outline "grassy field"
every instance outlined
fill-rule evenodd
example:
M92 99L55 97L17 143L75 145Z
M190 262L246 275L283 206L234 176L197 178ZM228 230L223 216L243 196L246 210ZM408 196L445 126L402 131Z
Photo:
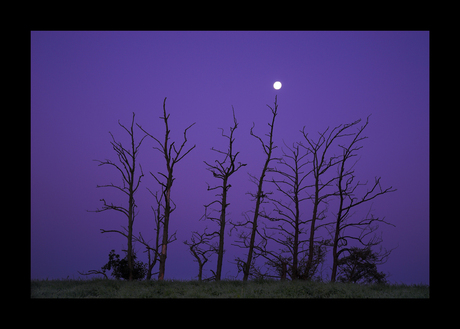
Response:
M31 280L31 298L429 298L429 286L425 285L363 285L344 283L331 283L296 281L251 281L247 282L237 281L204 282L194 281L137 281L133 282L99 279L90 280Z

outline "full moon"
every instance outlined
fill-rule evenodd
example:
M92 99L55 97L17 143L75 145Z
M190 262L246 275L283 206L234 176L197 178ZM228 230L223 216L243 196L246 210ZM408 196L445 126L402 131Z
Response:
M281 82L277 81L273 84L274 89L279 90L282 86Z

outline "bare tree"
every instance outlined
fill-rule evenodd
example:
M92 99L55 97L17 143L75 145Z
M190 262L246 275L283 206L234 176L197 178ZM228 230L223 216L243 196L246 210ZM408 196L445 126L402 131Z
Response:
M100 199L103 203L103 208L91 212L100 212L108 210L114 210L122 213L128 218L128 228L122 227L125 231L115 230L105 230L101 229L102 233L112 232L121 234L127 238L128 242L128 248L127 252L129 271L129 280L133 280L133 227L135 216L135 208L136 206L134 196L144 175L141 167L139 163L141 174L135 179L136 163L136 158L138 154L140 146L146 135L143 136L137 145L135 144L134 127L135 113L133 112L131 127L128 129L118 121L119 125L129 134L131 145L130 149L124 148L121 142L116 141L112 133L109 132L112 138L111 144L118 157L121 166L116 164L110 160L106 159L105 161L93 160L99 162L99 166L108 165L115 167L121 173L123 186L115 185L111 183L107 185L97 185L98 188L103 187L112 187L117 189L124 193L128 198L128 207L114 205L113 203L109 204L104 199Z
M261 235L258 231L258 219L260 212L260 207L267 195L263 190L263 185L267 171L270 169L269 165L271 161L280 159L273 157L272 151L278 146L274 146L273 137L274 125L277 114L278 107L277 100L277 96L275 96L274 109L268 105L272 113L272 118L271 123L268 123L270 130L266 135L269 139L268 145L258 136L254 134L253 130L255 126L255 122L250 130L250 135L258 139L262 146L263 150L266 155L266 159L260 176L258 179L254 176L250 175L251 179L257 186L257 193L249 193L255 201L255 206L254 215L252 221L248 219L246 222L233 224L233 228L250 226L250 236L244 232L239 235L240 239L236 245L244 248L248 248L247 260L245 261L238 258L236 260L238 267L242 268L244 276L243 277L243 281L247 281L248 277L249 277L251 268L254 268L253 259L254 248L255 244L256 234Z
M283 156L278 163L281 166L268 171L278 173L280 178L272 178L271 182L276 186L276 190L280 193L282 197L288 200L288 204L282 199L268 198L272 203L274 207L273 213L268 214L262 211L261 216L268 219L277 226L263 227L263 240L272 241L279 245L284 246L278 251L267 251L267 243L256 245L256 253L267 259L267 264L274 268L281 274L281 278L286 278L287 266L290 262L290 266L289 274L293 280L298 279L300 275L298 266L301 254L306 252L300 247L307 241L306 237L302 238L302 234L306 233L305 225L311 220L305 219L301 219L301 203L308 199L304 191L307 187L304 182L311 171L305 172L302 169L309 163L303 159L309 154L308 152L302 153L299 145L295 145L291 148L285 144L288 152L283 149Z
M218 253L218 249L217 245L212 243L212 239L215 237L214 233L207 234L205 229L204 233L192 232L191 240L189 243L186 239L183 243L189 246L190 253L194 256L199 265L198 280L201 281L203 280L203 269L204 265L208 262L210 255ZM216 274L213 270L213 276L205 280L207 281L216 279Z
M312 275L312 271L315 255L315 234L318 229L327 224L318 225L318 221L323 220L325 216L326 207L320 210L320 203L327 203L327 199L335 194L335 191L327 192L326 188L332 186L331 184L337 179L337 175L327 175L329 170L335 166L340 162L339 156L333 155L329 156L333 144L335 140L342 137L349 136L345 131L359 122L359 120L349 124L337 126L328 133L329 127L322 133L319 133L319 139L316 141L309 137L305 130L305 125L301 131L306 142L306 145L300 144L307 149L312 156L312 171L314 178L314 184L306 186L314 189L313 194L308 197L312 200L313 206L312 215L310 225L310 232L308 254L308 258L304 275L304 278L309 279ZM327 243L327 241L323 240L318 243L322 244Z
M150 172L157 182L162 186L165 204L164 209L164 217L162 241L159 259L160 263L158 280L162 280L164 279L167 254L167 246L169 242L169 230L170 214L175 208L171 208L171 190L174 180L173 172L175 164L184 158L197 145L195 145L183 153L187 138L186 134L188 129L192 127L195 123L192 124L184 130L184 140L178 150L173 142L169 145L169 136L170 132L168 124L169 114L166 113L165 103L167 98L165 96L163 104L163 116L159 118L165 122L165 135L164 142L161 141L147 132L137 123L138 127L158 143L159 147L153 147L157 150L164 156L166 163L166 173L159 172L157 173L165 179L161 181L157 176Z
M236 163L236 159L239 153L239 152L234 153L233 144L235 139L233 136L234 132L238 126L234 110L232 105L234 126L230 128L230 135L226 135L221 127L222 136L228 139L229 143L228 149L225 152L214 148L214 147L210 149L224 155L223 161L215 160L215 164L210 164L205 161L203 162L207 165L207 169L212 173L214 177L222 181L221 185L219 185L212 187L208 184L208 191L221 189L221 193L215 195L221 198L219 200L215 200L205 206L205 218L209 219L218 223L219 227L219 230L215 232L219 239L217 256L218 254L216 274L216 280L220 281L221 277L224 251L224 240L226 220L226 210L229 204L227 201L227 195L230 188L229 177L242 167L247 165L240 162ZM211 205L216 203L220 205L220 210L216 211L219 213L219 217L214 217L208 214L207 210Z
M333 264L331 277L331 281L335 282L337 274L337 268L340 254L346 251L350 252L352 250L346 247L350 239L357 241L362 245L367 248L377 245L382 242L382 238L375 235L369 238L370 234L374 232L378 229L378 223L383 223L394 226L383 219L376 218L369 212L363 219L355 221L351 220L353 213L351 213L356 207L372 200L381 195L396 191L391 186L383 190L380 183L381 177L376 177L373 185L360 198L356 194L358 187L368 185L365 183L355 182L354 164L347 168L348 161L357 155L356 152L363 147L356 145L361 141L367 138L361 134L367 126L369 121L369 116L365 124L358 129L357 133L353 134L354 137L348 146L339 145L343 152L338 169L337 190L336 194L339 198L339 204L334 226L333 235ZM344 233L353 228L358 229L359 235ZM352 125L361 121L359 120Z
M134 240L140 243L147 249L143 252L146 252L148 256L148 267L146 279L150 280L153 274L152 271L158 260L160 255L160 249L161 245L160 241L161 235L160 233L164 223L164 204L162 203L163 195L163 189L158 196L158 191L154 193L148 188L146 189L154 196L155 200L155 207L151 205L154 215L154 229L155 237L152 245L150 241L146 241L140 231L138 236L134 236ZM176 231L168 239L168 244L176 240Z

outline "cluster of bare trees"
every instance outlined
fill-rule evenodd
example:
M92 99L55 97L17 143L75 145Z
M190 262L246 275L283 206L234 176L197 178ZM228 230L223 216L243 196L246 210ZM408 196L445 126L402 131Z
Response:
M231 244L245 250L245 256L234 259L238 272L242 272L244 282L250 278L313 279L324 261L328 249L332 249L332 268L331 281L347 277L357 279L355 267L349 263L365 256L380 264L386 260L391 252L384 249L374 253L371 248L380 244L383 239L375 233L380 223L389 224L384 218L374 217L370 209L365 217L356 216L356 208L384 194L395 191L392 187L382 188L379 176L371 185L356 180L353 159L363 146L359 143L368 137L362 135L369 122L369 118L360 126L362 120L329 128L315 136L309 136L304 127L300 132L301 141L289 145L285 143L281 155L275 156L274 151L277 147L274 143L275 123L278 112L277 96L273 106L268 106L272 114L266 138L261 137L255 133L255 122L248 133L260 142L264 154L262 170L258 176L248 175L256 187L254 192L248 192L254 203L254 209L243 213L244 221L230 221L227 217L231 176L247 164L236 161L239 154L234 148L235 134L238 124L233 107L233 123L228 134L221 128L223 137L229 142L226 150L212 149L220 157L212 162L204 161L206 168L218 182L214 186L208 185L207 191L217 191L215 200L204 206L204 214L201 219L213 224L216 229L205 228L203 232L193 231L190 240L184 241L198 265L198 280L221 280L224 255L224 241L227 234L236 234L237 239ZM111 184L96 187L113 187L123 192L128 198L128 208L111 204L102 199L103 207L95 211L115 210L121 212L127 217L128 225L121 230L101 230L102 233L112 232L120 234L127 238L127 253L131 281L132 271L133 240L143 245L148 255L147 279L151 279L155 265L159 262L158 280L164 280L168 245L176 239L176 233L170 234L169 229L171 214L176 208L171 196L175 165L196 147L187 147L187 132L194 124L185 128L183 141L179 147L170 142L166 97L163 102L164 140L158 139L137 124L142 133L139 143L135 143L134 130L134 112L130 129L118 123L131 136L130 148L123 147L113 136L111 144L118 157L120 165L109 160L99 161L99 165L110 165L118 169L122 177L123 186ZM146 137L152 138L158 146L152 147L165 158L166 171L151 174L162 189L154 193L149 189L154 199L153 213L155 238L153 243L145 240L141 233L134 235L133 230L136 206L134 196L144 175L141 166L135 163L139 148ZM213 255L217 255L217 266L211 277L203 278L203 268ZM226 224L232 228L226 232Z
M242 270L251 269L250 273L245 273L244 280L249 274L255 277L267 277L284 278L288 275L293 280L300 279L309 280L313 279L324 259L328 247L332 247L332 268L331 281L336 281L340 255L346 252L350 254L359 250L348 246L351 240L359 242L362 248L366 250L381 243L382 239L374 233L378 228L378 223L392 224L372 215L370 210L365 218L353 217L355 208L382 195L396 190L391 187L383 189L380 184L381 177L375 178L375 183L363 192L358 188L367 187L367 183L355 182L354 163L350 164L350 159L356 156L356 152L360 149L359 142L368 137L361 136L368 123L368 117L366 123L359 127L361 120L329 129L312 138L305 131L305 126L301 131L303 139L291 146L284 145L282 157L278 158L275 167L270 167L267 171L274 174L267 182L272 184L277 195L270 193L263 194L271 205L260 211L259 215L269 220L259 227L253 224L251 239L248 244L248 233L241 233L239 243L249 250L248 255L253 251L255 258L263 258L269 269L264 271L248 258L248 263L243 263ZM381 264L391 251L381 250L373 255ZM329 210L329 204L334 198L337 209L332 209L332 215L329 220L325 214ZM267 155L266 166L270 158L269 149L262 141L263 148ZM275 111L269 135L271 149ZM326 229L328 233L327 237L318 234L320 228ZM342 154L333 154L333 145L342 150ZM304 212L310 205L311 214ZM254 235L259 241L254 243ZM259 192L262 181L261 177Z
M136 124L144 134L139 143L135 146L134 129L134 112L130 130L119 123L129 134L131 138L131 149L124 148L120 142L116 142L112 134L112 145L123 168L109 160L104 161L94 160L100 162L100 165L107 164L115 166L121 173L123 180L123 187L111 184L96 187L113 187L122 191L128 196L128 209L112 204L108 205L105 200L101 199L104 204L102 209L98 209L94 212L114 210L124 213L128 220L128 229L122 226L123 230L101 230L102 233L111 232L118 233L126 237L128 246L127 255L130 275L128 280L132 280L133 260L132 243L136 241L144 245L148 254L148 268L147 279L151 279L154 266L159 261L158 279L163 281L165 273L167 254L167 245L176 240L176 234L169 235L169 226L171 214L176 208L171 198L171 192L174 179L174 166L196 147L195 145L185 151L185 146L187 142L187 132L195 123L187 127L184 131L184 140L177 149L174 141L170 143L170 132L168 121L170 115L166 111L166 97L163 103L163 116L159 118L164 121L165 127L164 142L161 141L148 132L138 124ZM136 159L141 143L147 136L152 138L159 146L152 147L164 157L166 165L166 172L150 173L161 187L161 193L149 191L155 198L155 205L152 209L154 213L155 231L156 235L154 244L150 245L144 238L140 232L138 236L133 236L133 227L135 215L135 206L134 195L139 186L141 179L144 175L140 166L141 173L135 182Z

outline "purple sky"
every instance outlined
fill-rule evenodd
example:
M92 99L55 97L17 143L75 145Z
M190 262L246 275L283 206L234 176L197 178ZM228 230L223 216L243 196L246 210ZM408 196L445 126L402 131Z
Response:
M273 105L274 97L278 94L279 114L275 123L274 139L280 153L283 139L288 145L303 140L300 130L304 126L313 137L319 131L371 115L356 171L359 180L373 182L375 176L382 176L382 187L394 186L398 191L377 198L372 207L376 216L384 217L397 227L381 226L385 247L389 249L399 246L379 269L391 273L390 282L429 283L429 32L31 32L31 279L78 277L77 271L97 270L106 263L111 249L122 255L121 249L126 248L126 238L114 233L101 234L100 229L118 229L127 222L121 213L110 211L96 213L86 212L101 207L100 198L127 206L125 195L113 189L96 188L96 184L121 183L119 172L108 166L98 167L94 159L118 160L111 147L109 131L120 141L127 143L127 134L116 122L129 126L134 110L137 122L158 138L164 138L164 125L160 118L164 96L170 117L171 138L181 143L184 128L196 121L188 133L189 147L196 143L196 148L176 166L172 197L178 207L171 217L170 232L177 230L177 241L169 245L165 279L193 279L197 274L197 264L182 241L190 238L192 230L202 230L206 224L213 228L213 223L198 222L204 211L203 205L213 200L215 193L206 191L206 182L213 184L217 182L205 168L203 161L213 162L217 155L210 147L224 148L226 141L221 137L219 127L230 130L233 104L239 125L235 133L235 149L240 152L238 160L248 164L231 177L229 216L233 221L242 220L242 213L254 206L246 192L256 190L247 173L259 176L265 158L259 141L249 135L249 129L255 121L255 133L263 137L272 114L265 104ZM158 185L148 172L164 171L164 158L153 148L153 140L145 139L138 158L146 174L136 195L139 212L133 230L153 239L152 198L146 189L159 190ZM230 245L236 237L226 235L223 277L230 278L236 276L236 266L229 262L243 252ZM324 266L324 276L330 275L331 257L330 250ZM217 266L214 259L205 269L205 277ZM135 245L140 259L146 261L142 246ZM280 90L273 90L273 83L278 80L284 84ZM305 202L303 212L311 216L311 205ZM361 210L367 212L370 203ZM273 188L267 183L264 189Z

